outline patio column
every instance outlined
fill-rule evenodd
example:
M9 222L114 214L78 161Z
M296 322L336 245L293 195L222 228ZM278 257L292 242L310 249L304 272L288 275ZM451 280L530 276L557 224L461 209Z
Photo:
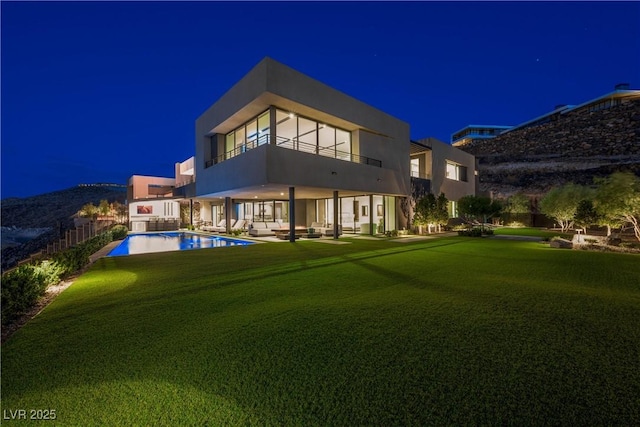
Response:
M370 194L369 199L369 229L370 233L369 234L373 236L374 235L373 228L374 223L373 220L373 196L374 195Z
M193 199L190 199L190 224L193 225Z
M295 187L289 187L289 242L295 242Z
M225 201L225 223L226 233L229 234L231 230L231 211L232 207L231 198L226 196Z
M333 239L338 239L339 226L338 223L338 202L339 204L338 192L336 189L333 193L333 206L334 210L333 215Z

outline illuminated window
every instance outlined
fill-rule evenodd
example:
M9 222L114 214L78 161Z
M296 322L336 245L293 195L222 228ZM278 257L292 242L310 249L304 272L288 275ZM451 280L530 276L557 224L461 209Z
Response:
M458 216L458 202L456 201L449 201L448 204L448 213L450 218L457 218Z
M225 158L227 159L243 153L248 150L267 143L269 139L270 117L269 110L259 116L230 132L225 137Z
M420 163L418 158L413 158L415 159L411 159L411 177L420 177L419 168L419 163Z
M324 123L320 122L291 113L276 109L276 145L280 147L287 148L344 160L351 160L351 132L337 128Z
M446 161L446 178L457 181L467 182L467 169L466 167L450 161Z

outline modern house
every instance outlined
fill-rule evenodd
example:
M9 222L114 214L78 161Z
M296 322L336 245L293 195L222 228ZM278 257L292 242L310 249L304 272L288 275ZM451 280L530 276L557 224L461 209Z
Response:
M461 146L478 141L493 138L505 131L512 128L512 126L484 125L469 125L452 134L451 139L451 144L454 146Z
M410 148L411 176L412 181L420 183L431 193L437 195L444 193L449 201L449 216L453 218L458 216L457 200L467 195L475 195L479 186L476 160L474 156L434 138L428 138L415 141L411 141Z
M411 142L409 124L269 58L265 58L196 120L196 142L192 168L176 165L173 193L167 200L198 202L200 221L230 229L235 220L244 220L246 224L279 222L285 227L322 227L336 237L343 232L372 234L384 230L394 230L406 226L407 220L399 207L401 198L411 196L412 180L422 180L434 192L443 192L453 202L464 195L475 193L476 169L474 157L433 138ZM138 176L139 184L133 176L131 194L135 196L137 185L148 185L145 197L131 200L132 219L143 220L137 213L139 204L154 202L152 195L162 192L151 186L164 185L162 180L145 182ZM186 183L178 182L186 176Z
M180 202L182 198L195 195L194 166L194 158L192 157L183 162L175 164L175 178L170 178L135 175L129 179L127 189L127 200L129 208L129 215L130 231L161 231L178 229L181 221L181 210Z

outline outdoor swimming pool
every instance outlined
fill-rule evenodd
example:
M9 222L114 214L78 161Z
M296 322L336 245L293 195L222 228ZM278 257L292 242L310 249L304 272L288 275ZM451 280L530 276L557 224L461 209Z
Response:
M119 245L109 252L108 257L160 252L189 250L220 247L241 245L240 246L253 244L253 242L230 238L217 236L211 236L194 233L182 232L163 232L159 233L135 234L126 237Z

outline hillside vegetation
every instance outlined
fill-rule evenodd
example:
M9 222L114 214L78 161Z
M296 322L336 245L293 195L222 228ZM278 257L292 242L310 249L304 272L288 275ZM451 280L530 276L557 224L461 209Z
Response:
M27 256L45 247L50 242L58 238L61 232L65 231L73 226L73 216L87 203L97 204L103 199L112 202L116 201L123 203L126 199L126 188L114 186L80 186L67 189L25 198L10 198L2 200L1 207L2 229L48 229L48 231L42 232L37 237L23 244L6 247L3 243L2 254L2 269L7 268Z
M480 190L506 196L520 191L534 196L544 193L554 186L570 182L587 185L592 183L594 177L604 177L618 171L629 171L640 175L640 98L609 109L592 112L576 112L561 116L557 120L539 126L512 131L489 140L475 142L459 148L476 156L479 161Z

